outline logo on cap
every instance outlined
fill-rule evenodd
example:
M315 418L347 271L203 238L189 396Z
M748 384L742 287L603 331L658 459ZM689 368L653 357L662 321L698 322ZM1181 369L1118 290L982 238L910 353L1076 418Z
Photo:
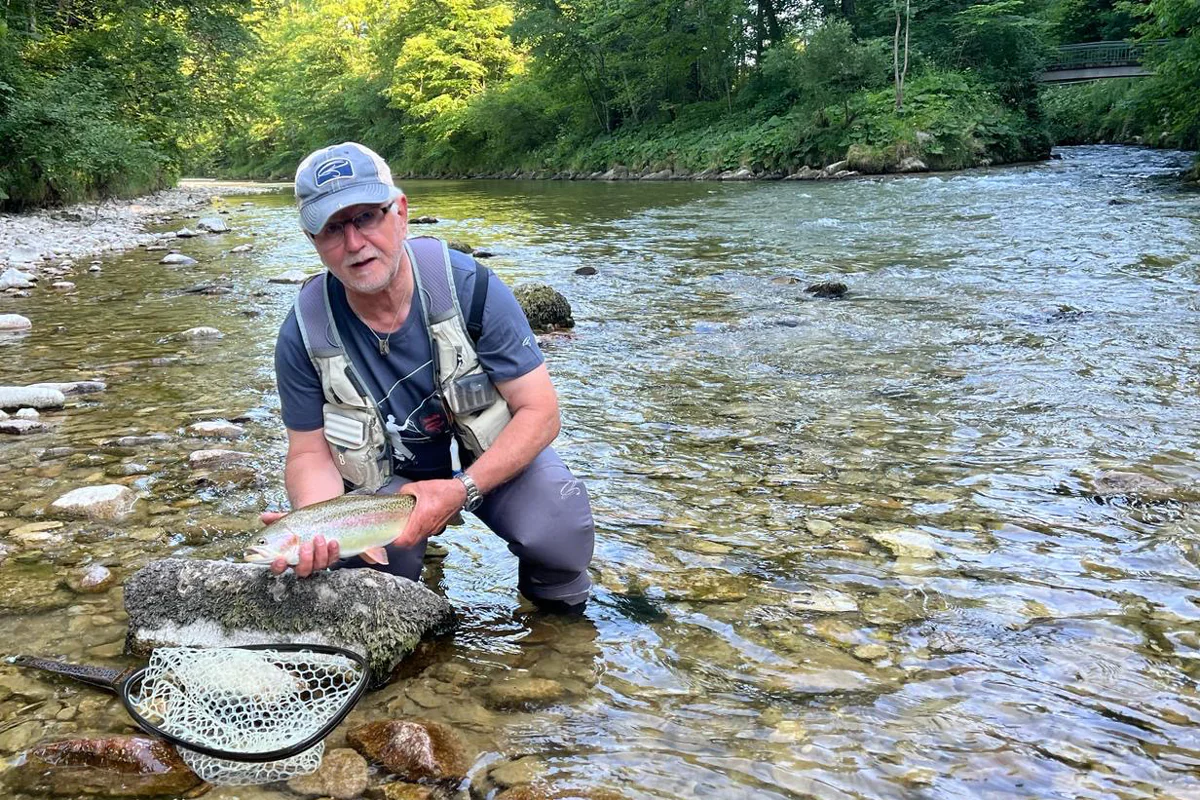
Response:
M351 161L343 157L339 157L325 162L318 166L315 171L315 185L319 187L337 178L347 178L354 177L354 171Z

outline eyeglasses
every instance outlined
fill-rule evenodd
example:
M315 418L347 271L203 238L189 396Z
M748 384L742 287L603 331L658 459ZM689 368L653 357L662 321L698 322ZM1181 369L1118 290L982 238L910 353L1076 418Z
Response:
M389 204L364 211L344 221L338 222L329 222L317 233L312 238L318 245L326 246L343 240L345 229L351 224L361 232L366 232L376 230L394 204Z

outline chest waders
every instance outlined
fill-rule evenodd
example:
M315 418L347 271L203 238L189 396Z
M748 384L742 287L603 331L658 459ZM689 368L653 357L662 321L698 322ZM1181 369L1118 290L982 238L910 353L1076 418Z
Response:
M477 263L469 320L464 315L458 300L448 248L443 241L430 237L419 237L405 241L419 303L430 340L437 393L460 446L464 466L480 456L493 442L511 418L509 408L478 361L475 345L480 335L489 277L488 269ZM393 477L393 456L411 457L411 453L394 453L377 405L341 341L331 308L325 272L305 281L293 305L305 348L320 378L324 398L323 429L335 465L345 482L353 488L377 491Z

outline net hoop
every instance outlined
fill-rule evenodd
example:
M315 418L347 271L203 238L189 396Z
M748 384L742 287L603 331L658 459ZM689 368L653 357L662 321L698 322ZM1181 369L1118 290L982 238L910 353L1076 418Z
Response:
M119 685L118 694L127 712L142 729L171 743L180 748L221 761L247 763L261 763L284 760L320 746L325 738L345 719L367 688L370 678L370 669L364 657L358 653L344 648L328 645L302 644L264 644L217 648L223 650L270 651L292 654L307 652L316 654L342 657L352 662L359 669L359 677L343 706L318 729L300 741L268 751L236 752L207 746L179 736L145 717L131 698L139 689L150 666L143 667L128 675Z

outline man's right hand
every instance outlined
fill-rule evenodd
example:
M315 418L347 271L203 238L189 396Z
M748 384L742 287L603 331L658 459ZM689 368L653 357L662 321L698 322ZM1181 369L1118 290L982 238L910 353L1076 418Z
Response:
M335 540L327 542L323 536L317 535L311 543L305 543L300 546L299 561L294 570L298 578L308 577L315 572L326 569L339 559L339 543ZM269 525L286 515L282 512L264 512L259 516L264 525ZM270 569L273 574L279 575L286 571L289 565L282 557L272 562Z

